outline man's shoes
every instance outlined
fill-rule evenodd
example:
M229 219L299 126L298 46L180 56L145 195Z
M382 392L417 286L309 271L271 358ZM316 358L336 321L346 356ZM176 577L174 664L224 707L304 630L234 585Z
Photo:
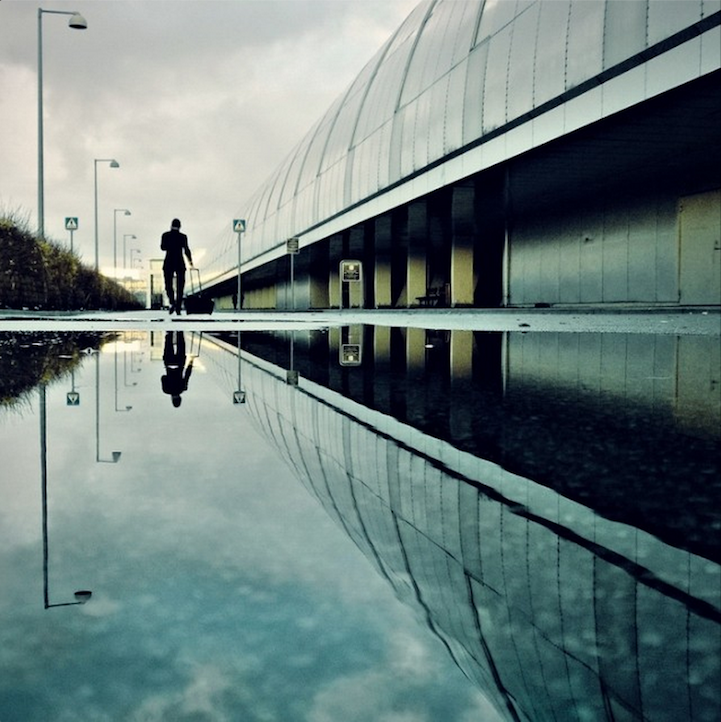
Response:
M172 315L175 310L175 308L174 304L171 303L169 309L169 314Z

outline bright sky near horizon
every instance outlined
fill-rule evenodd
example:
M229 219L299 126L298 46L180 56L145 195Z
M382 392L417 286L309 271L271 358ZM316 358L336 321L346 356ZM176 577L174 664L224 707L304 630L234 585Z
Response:
M70 30L66 16L42 13L43 57L45 235L69 244L64 218L79 217L79 228L74 233L74 246L88 265L94 264L94 160L116 158L121 168L111 169L108 162L97 163L100 267L106 270L138 256L143 260L160 256L159 239L174 216L181 219L199 267L205 251L221 241L233 219L243 215L245 203L410 13L419 0L44 0L0 0L0 212L26 217L32 230L37 227L38 9L81 12L89 24L86 30Z

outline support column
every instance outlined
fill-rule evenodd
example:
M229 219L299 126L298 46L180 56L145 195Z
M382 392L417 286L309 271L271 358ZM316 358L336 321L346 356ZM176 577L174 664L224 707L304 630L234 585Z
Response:
M451 292L450 305L454 307L465 306L472 306L474 298L474 247L476 234L474 204L475 195L473 186L459 186L453 188L451 219L452 228L451 251L450 288Z
M328 296L330 308L339 308L341 300L340 289L339 264L343 257L343 238L342 234L336 234L329 239L328 244Z
M327 242L321 242L315 244L308 249L306 249L309 254L309 267L307 272L309 281L309 307L313 309L324 309L329 307L329 285L328 280L330 268L329 263L329 250Z
M374 228L375 263L373 283L376 308L392 308L391 275L391 255L392 221L391 214L385 214L375 219Z
M364 251L365 229L364 224L350 229L348 240L348 259L364 259ZM349 306L352 308L364 308L364 283L349 283ZM363 271L364 276L368 271L364 266Z
M406 291L407 295L406 302L407 307L419 305L418 298L426 295L428 284L427 276L428 252L428 230L427 207L426 200L409 203L407 220L408 238L408 249L406 273Z

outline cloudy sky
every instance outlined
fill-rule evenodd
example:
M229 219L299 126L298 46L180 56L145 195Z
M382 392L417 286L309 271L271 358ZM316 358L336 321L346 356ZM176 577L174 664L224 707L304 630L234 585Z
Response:
M222 241L233 218L244 216L244 204L416 6L418 0L72 0L45 0L44 5L28 0L0 0L0 211L25 216L34 229L37 223L37 10L79 10L87 20L88 30L69 30L66 16L42 14L44 73L45 235L69 243L63 220L70 215L80 218L73 244L86 263L94 264L94 159L117 159L120 169L98 162L99 251L101 268L113 268L115 237L118 267L137 247L143 260L159 256L159 237L174 216L180 217L200 267L205 250ZM130 209L130 217L115 209Z

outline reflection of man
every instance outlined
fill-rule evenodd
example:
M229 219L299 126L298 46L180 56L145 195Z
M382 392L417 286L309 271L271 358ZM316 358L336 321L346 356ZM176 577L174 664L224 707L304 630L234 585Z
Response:
M191 357L186 370L185 366L186 360L185 337L182 331L176 332L166 332L163 357L166 373L161 379L162 388L163 392L171 396L173 406L177 408L181 405L181 394L187 390L193 362Z

